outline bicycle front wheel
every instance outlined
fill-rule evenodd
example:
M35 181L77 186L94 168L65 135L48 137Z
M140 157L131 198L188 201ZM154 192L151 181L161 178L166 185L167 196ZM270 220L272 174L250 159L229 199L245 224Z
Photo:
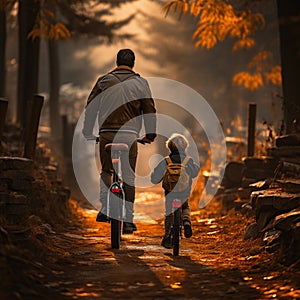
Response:
M121 229L121 220L111 219L111 245L113 249L120 249Z
M173 254L174 256L178 256L179 254L179 249L180 231L181 219L180 212L180 208L179 208L174 211L174 218L173 235Z

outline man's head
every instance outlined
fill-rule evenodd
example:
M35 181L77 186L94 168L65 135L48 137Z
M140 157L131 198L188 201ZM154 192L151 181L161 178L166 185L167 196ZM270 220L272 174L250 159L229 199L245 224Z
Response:
M117 66L123 65L127 66L131 68L133 68L135 60L135 56L134 52L130 49L120 49L117 55Z
M169 139L168 139L166 143L166 147L172 152L177 151L185 151L189 144L187 139L183 135L176 133L174 135L173 133Z

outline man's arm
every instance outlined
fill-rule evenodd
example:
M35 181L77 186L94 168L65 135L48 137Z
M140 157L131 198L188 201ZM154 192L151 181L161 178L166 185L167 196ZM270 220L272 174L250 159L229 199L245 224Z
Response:
M154 141L157 135L156 132L156 110L155 106L154 101L152 98L142 99L142 108L144 124L146 136L146 138L150 140L150 141Z
M97 81L88 97L85 113L85 118L84 120L82 132L85 137L85 138L89 139L90 138L94 138L93 131L94 125L97 117L99 104L98 106L98 100L94 99L101 93L101 87L100 89L99 84L100 80L104 77L100 77Z
M104 76L100 77L99 77L94 86L88 97L87 104L88 105L97 95L101 93L101 88L99 87L99 83L103 77Z
M141 100L141 109L143 114L143 118L145 130L145 137L147 140L154 141L157 135L156 132L156 109L154 101L152 97L150 88L147 81L145 79L145 98Z

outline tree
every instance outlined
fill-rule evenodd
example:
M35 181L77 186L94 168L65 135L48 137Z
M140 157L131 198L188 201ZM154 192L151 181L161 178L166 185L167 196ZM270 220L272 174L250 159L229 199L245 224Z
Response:
M115 31L129 22L134 16L129 16L123 20L109 22L102 20L103 16L110 14L110 8L121 5L134 0L100 1L102 0L94 1L70 0L64 1L57 0L47 1L27 0L18 2L17 8L18 12L19 44L18 42L19 52L18 65L17 120L24 129L27 115L28 102L37 91L38 87L38 70L40 39L43 38L49 41L50 89L50 115L51 125L55 136L59 135L61 131L60 125L59 106L59 59L57 45L58 40L81 35L97 36L111 43L114 37L126 38L131 35L117 35ZM4 94L3 88L5 80L5 42L6 26L5 14L7 7L12 7L16 4L17 0L4 0L0 2L0 22L1 56L0 67L1 81L0 92Z
M5 49L6 43L6 14L5 9L1 9L0 12L0 97L4 97L5 95L5 90L6 70L6 66L5 68L6 60L6 47Z
M5 95L5 78L6 74L5 59L5 55L6 35L6 16L5 9L1 9L0 12L0 97L4 97Z
M17 122L25 129L29 101L31 101L34 94L37 93L38 85L38 71L40 39L29 39L28 37L36 21L40 7L39 1L31 0L19 1L18 14L18 20L19 38L18 47L19 51L18 64L18 71L17 116Z
M284 0L277 0L278 14L279 21L280 41L282 72L283 85L284 105L284 116L286 128L286 132L300 131L300 87L299 83L300 57L300 1Z
M4 0L0 2L0 97L5 97L6 93L5 94L6 76L6 48L7 28L6 24L7 22L7 15L9 15L14 5L14 1L13 1Z
M103 8L103 6L96 8L90 4L82 1L71 1L65 2L61 1L57 1L56 6L50 3L41 10L39 19L42 21L36 23L35 27L30 34L33 38L41 36L48 40L50 80L49 99L51 136L55 139L60 139L62 132L62 128L61 119L59 111L59 100L60 78L58 42L61 39L69 39L71 36L76 37L84 35L91 37L97 37L111 42L118 35L114 32L131 21L133 15L121 21L107 22L100 19L105 15L109 14L109 10ZM112 7L131 0L125 1L116 1L109 5ZM56 17L59 13L64 19L64 24ZM103 1L96 1L98 4Z
M175 0L167 3L164 8L167 15L172 9L174 12L179 11L180 15L188 13L198 18L198 25L194 33L195 46L210 49L227 38L234 39L233 51L240 49L249 49L255 45L255 35L257 31L264 27L266 23L263 13L259 12L260 4L262 5L269 0L246 1L228 0L197 0L193 1L187 0ZM284 106L284 120L287 133L291 132L299 120L299 104L296 103L300 93L299 86L295 83L300 65L299 58L296 53L297 46L295 41L299 40L299 2L291 0L287 1L277 0L280 33L281 55L282 67L271 65L272 52L265 50L258 53L248 65L251 70L238 73L233 78L233 83L242 85L251 90L255 90L267 83L276 84L281 84L281 79L283 76Z

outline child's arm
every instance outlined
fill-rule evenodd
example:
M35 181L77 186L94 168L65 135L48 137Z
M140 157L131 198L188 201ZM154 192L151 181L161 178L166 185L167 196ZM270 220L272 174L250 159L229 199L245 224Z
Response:
M200 168L200 167L197 163L196 164L192 158L189 161L187 167L188 165L188 170L191 177L194 178L198 175Z
M154 184L156 184L163 180L163 176L164 176L167 165L167 163L165 159L161 160L157 166L156 166L151 174L151 182Z

